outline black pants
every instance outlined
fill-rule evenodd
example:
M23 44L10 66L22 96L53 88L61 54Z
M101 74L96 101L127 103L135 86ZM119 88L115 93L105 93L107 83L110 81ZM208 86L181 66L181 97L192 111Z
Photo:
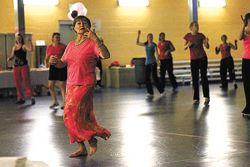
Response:
M209 85L207 75L207 66L208 64L207 57L203 57L205 58L195 59L197 60L191 60L191 65L192 81L194 92L193 99L195 100L199 100L199 72L200 70L202 86L203 90L203 95L205 98L209 98Z
M246 101L246 106L243 111L243 113L250 113L250 59L243 59L242 62L242 76L244 88L245 97Z
M227 75L227 71L229 72L230 80L230 81L234 81L235 79L234 63L234 61L232 57L229 57L222 59L220 63L220 72L222 87L228 87Z
M166 70L168 73L168 75L171 83L174 89L175 87L176 89L177 85L176 78L173 73L173 59L171 58L172 59L168 59L160 60L160 77L163 88L164 90L165 86L166 78L165 80Z
M96 63L96 68L97 66L100 70L100 80L98 80L96 84L100 86L102 86L101 81L102 83L102 75L103 71L102 67L102 63L100 59L98 59Z
M150 94L154 94L153 89L153 87L151 81L151 72L152 74L152 78L153 76L154 83L160 93L162 93L164 91L157 75L157 63L152 63L154 64L150 64L146 65L145 77L146 81L147 92Z

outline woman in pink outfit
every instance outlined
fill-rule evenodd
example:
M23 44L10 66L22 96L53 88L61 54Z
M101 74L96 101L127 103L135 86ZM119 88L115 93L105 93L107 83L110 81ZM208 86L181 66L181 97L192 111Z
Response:
M101 126L97 123L93 109L93 97L95 82L95 74L96 60L100 57L106 59L110 57L110 53L104 44L100 40L94 32L90 30L91 24L90 20L84 16L77 16L73 22L73 28L77 35L76 40L70 42L67 47L61 59L59 59L55 56L51 56L49 60L50 64L54 65L58 68L64 68L67 64L68 72L66 95L66 98L64 110L64 123L68 130L69 137L70 143L78 142L79 148L70 155L70 157L76 157L84 155L87 155L87 150L86 150L84 142L87 141L89 142L89 155L93 155L97 149L97 141L96 137L100 137L106 140L111 136L110 132L106 129Z
M29 38L27 44L24 43L24 39L22 35L21 34L17 34L15 37L15 45L14 45L12 50L11 55L8 59L8 61L10 61L14 60L14 66L13 70L14 80L16 88L17 94L17 100L16 104L23 104L25 103L24 96L22 89L22 82L24 82L26 92L26 96L29 98L30 98L32 106L34 103L35 105L35 99L33 96L33 94L30 79L30 70L28 64L27 57L26 59L27 53L28 52L32 52L33 50L33 46L31 41Z
M244 88L245 95L246 101L246 105L243 111L242 112L243 116L250 116L250 13L246 13L244 20L242 17L243 25L240 34L240 40L244 41L243 42L243 50L242 69L242 76Z

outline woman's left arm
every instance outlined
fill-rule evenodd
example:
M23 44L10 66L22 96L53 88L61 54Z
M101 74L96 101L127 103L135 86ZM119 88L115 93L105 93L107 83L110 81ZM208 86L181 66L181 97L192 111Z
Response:
M158 59L159 57L159 53L157 45L155 43L155 53L157 57Z
M210 44L209 46L209 40L206 36L203 40L203 44L208 50L209 48Z
M234 42L234 46L232 43L229 43L230 47L234 50L237 50L238 49L237 40L235 40Z
M33 50L33 45L31 40L29 37L27 44L24 45L24 49L27 51L32 52Z
M96 43L100 50L100 54L99 56L104 59L106 59L110 58L110 53L108 49L107 48L103 43L97 36L95 32L96 31L91 31L89 28L88 31L87 37L91 39Z
M98 39L100 41L96 42L100 50L100 56L102 59L106 59L110 58L110 53L106 46Z

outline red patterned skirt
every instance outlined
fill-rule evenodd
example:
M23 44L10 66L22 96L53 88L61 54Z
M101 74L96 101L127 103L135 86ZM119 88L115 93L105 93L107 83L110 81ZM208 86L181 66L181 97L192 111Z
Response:
M101 126L97 123L93 109L93 99L94 87L91 85L68 85L67 87L67 91L65 104L64 109L64 123L68 130L69 137L70 143L78 142L89 141L92 137L97 136L104 138L109 138L111 134L110 131Z

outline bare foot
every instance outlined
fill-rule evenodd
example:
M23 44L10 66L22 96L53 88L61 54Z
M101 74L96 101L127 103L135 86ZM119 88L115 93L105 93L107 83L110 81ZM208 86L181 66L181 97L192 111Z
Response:
M72 154L68 157L73 158L81 156L87 156L88 154L84 143L82 142L83 143L78 143L79 147L75 152L71 153Z
M104 133L104 134L98 136L105 140L108 140L109 139L111 135L109 134Z
M93 137L91 138L93 139L89 140L89 155L91 156L96 153L97 149L97 139Z

